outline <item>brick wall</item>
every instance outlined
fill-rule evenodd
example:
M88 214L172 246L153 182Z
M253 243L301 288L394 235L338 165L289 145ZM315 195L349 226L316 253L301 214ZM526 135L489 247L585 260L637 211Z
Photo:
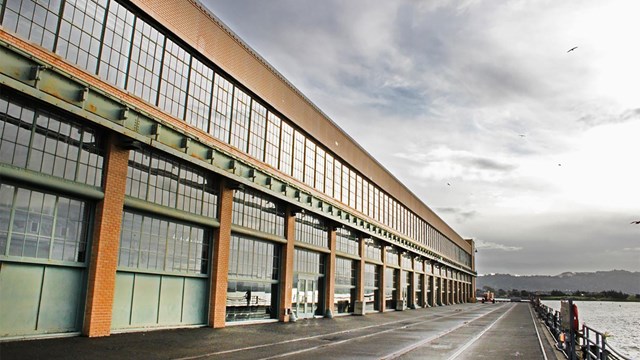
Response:
M117 264L124 197L126 182L129 151L117 148L117 136L113 133L108 135L107 148L104 170L104 199L97 204L95 217L93 238L91 242L91 254L88 273L87 293L83 334L91 337L106 336L110 334Z
M228 278L229 258L231 231L233 199L233 194L234 190L229 187L227 181L222 181L220 186L219 209L219 215L220 227L215 231L213 251L213 260L211 272L209 318L209 326L216 328L220 328L225 326L226 304Z

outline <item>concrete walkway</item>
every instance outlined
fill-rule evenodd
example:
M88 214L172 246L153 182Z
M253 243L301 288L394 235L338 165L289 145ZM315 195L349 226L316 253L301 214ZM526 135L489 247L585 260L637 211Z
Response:
M548 359L556 359L552 348L542 335L547 329L537 328L543 339L538 339L534 320L528 303L508 303L504 304L468 304L357 316L337 317L331 320L325 319L301 320L295 323L274 323L243 326L231 326L221 329L206 328L167 330L113 335L109 337L92 339L81 337L36 340L0 343L0 359L249 359L270 359L279 358L302 359L500 359L545 359L544 348Z

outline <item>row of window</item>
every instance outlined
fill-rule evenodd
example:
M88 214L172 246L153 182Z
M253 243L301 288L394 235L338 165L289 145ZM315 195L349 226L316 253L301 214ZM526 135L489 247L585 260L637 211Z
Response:
M102 186L102 171L104 160L104 152L100 137L96 136L95 130L91 128L77 124L71 123L62 115L31 106L26 106L12 98L4 95L0 97L0 163L16 166L63 179L98 187Z
M177 118L181 119L242 151L373 219L382 223L438 252L467 266L471 266L471 256L423 220L294 127L267 109L266 105L255 99L178 43L115 0L75 0L43 2L30 0L6 0L3 10L4 17L0 21L5 28L56 53L110 83L132 93Z

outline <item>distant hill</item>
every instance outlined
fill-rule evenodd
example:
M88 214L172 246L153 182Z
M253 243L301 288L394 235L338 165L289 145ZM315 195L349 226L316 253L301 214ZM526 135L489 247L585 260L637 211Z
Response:
M481 289L485 286L489 286L496 290L500 289L509 290L545 291L560 290L564 292L575 291L580 290L590 292L597 292L611 290L619 291L629 294L640 294L640 272L632 272L621 270L614 270L612 271L584 272L568 272L553 276L542 276L538 275L528 276L515 276L507 274L497 274L478 276L477 281L477 288Z

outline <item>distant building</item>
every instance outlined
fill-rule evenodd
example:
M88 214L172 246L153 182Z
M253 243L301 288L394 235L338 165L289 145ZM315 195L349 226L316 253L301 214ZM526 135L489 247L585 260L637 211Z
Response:
M4 339L67 333L101 337L116 332L195 326L222 327L232 322L281 321L318 316L392 310L466 302L475 294L474 241L463 239L221 22L195 1L107 0L60 1L0 0L0 337Z

